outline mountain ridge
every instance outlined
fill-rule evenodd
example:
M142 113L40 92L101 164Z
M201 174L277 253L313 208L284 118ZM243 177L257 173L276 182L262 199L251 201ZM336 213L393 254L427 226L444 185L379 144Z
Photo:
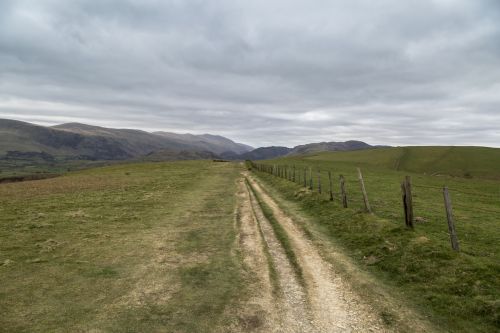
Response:
M378 148L383 146L373 146L361 141L352 140L341 142L336 141L313 143L298 145L292 148L280 146L261 147L232 158L233 159L258 160L269 159L288 156L309 154L313 153L322 152L345 151L349 151Z
M51 126L43 126L15 120L0 119L0 159L11 158L15 156L36 156L41 153L64 159L93 160L125 160L142 158L158 160L163 157L167 160L175 160L177 154L179 159L221 158L231 160L258 160L328 151L345 151L378 148L361 141L353 140L341 142L334 141L303 144L290 148L282 146L259 147L255 149L248 145L236 142L220 135L208 134L175 133L162 131L149 132L137 129L103 127L75 122L67 123Z
M239 154L250 151L252 147L235 142L225 137L208 134L199 135L162 132L162 135L134 129L119 129L102 127L78 123L68 123L52 126L43 126L15 120L5 119L0 119L0 156L12 151L23 152L43 152L56 156L63 156L69 158L96 160L120 160L136 158L161 150L168 150L172 152L181 151L198 151L203 152L207 151L216 154L229 151Z

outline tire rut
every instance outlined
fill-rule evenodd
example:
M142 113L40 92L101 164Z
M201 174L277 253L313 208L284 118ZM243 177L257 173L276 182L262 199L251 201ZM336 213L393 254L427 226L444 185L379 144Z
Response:
M363 302L357 295L353 293L347 282L334 272L332 266L323 259L315 247L297 227L291 218L281 210L277 204L247 172L243 174L252 188L263 202L271 208L274 217L284 229L292 244L293 250L303 271L305 286L299 282L291 265L281 245L274 234L272 227L262 211L251 190L247 189L253 210L272 258L273 264L276 269L283 296L280 303L280 313L283 320L282 332L393 332L386 328L375 310Z
M238 183L238 193L237 191L238 204L236 214L239 227L238 240L238 244L242 251L244 265L247 278L250 282L251 295L238 316L239 320L238 327L233 327L231 331L251 332L276 332L275 323L277 321L270 277L268 261L264 249L264 244L260 234L259 226L253 212L248 190L245 183L244 179L240 179Z
M259 204L251 190L247 188L248 194L254 215L262 234L276 272L279 288L279 293L280 297L276 301L277 308L280 321L275 332L302 332L306 333L311 332L317 332L311 322L308 306L307 295L296 274L281 244L275 235L272 226L265 216Z

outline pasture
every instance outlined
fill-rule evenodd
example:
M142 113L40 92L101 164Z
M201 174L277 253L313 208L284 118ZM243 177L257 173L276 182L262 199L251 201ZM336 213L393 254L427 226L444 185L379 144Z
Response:
M295 182L261 172L255 172L264 183L275 190L273 194L298 205L301 211L311 219L322 234L327 235L331 242L339 244L359 265L382 281L403 299L408 300L442 330L457 332L490 332L500 329L500 227L500 185L498 181L499 171L495 165L484 164L482 168L476 167L477 161L464 159L467 163L442 162L438 167L416 158L421 163L412 166L421 173L402 171L396 169L412 169L410 156L425 154L421 148L406 153L398 168L396 164L401 153L401 148L349 152L322 153L305 156L283 158L261 162L266 165L288 167L287 177L292 179L295 165ZM406 175L412 176L415 225L413 230L405 226L400 184ZM453 213L461 249L458 253L451 249L444 206L442 189L444 185L449 187L452 199ZM356 167L361 167L369 201L374 214L365 213ZM340 200L339 175L345 176L348 202L348 208L343 208ZM329 200L329 182L327 170L333 174L333 202ZM313 190L309 189L310 167L313 171ZM320 173L322 193L318 194L318 169ZM306 188L303 181L304 169L307 175ZM481 160L488 160L488 156L482 156ZM429 156L438 154L433 150ZM471 170L464 175L463 170Z
M229 310L245 293L238 252L233 249L237 231L234 227L235 183L241 167L237 164L195 161L191 162L126 164L74 172L58 178L0 185L0 332L206 332L230 325L236 318Z

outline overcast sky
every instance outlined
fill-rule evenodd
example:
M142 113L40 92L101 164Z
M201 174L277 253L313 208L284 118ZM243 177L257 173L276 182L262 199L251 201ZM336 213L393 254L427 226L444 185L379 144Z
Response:
M67 122L82 122L96 125L182 132L221 134L253 146L276 145L290 146L310 142L358 139L374 144L405 145L440 144L500 146L500 0L243 0L88 0L0 0L0 117L22 120L46 125Z

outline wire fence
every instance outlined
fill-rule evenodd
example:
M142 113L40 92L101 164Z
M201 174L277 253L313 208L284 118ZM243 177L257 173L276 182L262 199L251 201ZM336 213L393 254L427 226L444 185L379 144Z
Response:
M413 183L411 177L407 176L399 183L378 178L374 173L364 176L358 167L356 174L353 169L344 175L331 169L302 164L298 165L259 163L248 161L249 165L255 170L295 183L306 190L316 192L319 198L339 203L344 207L359 207L368 213L374 213L383 217L394 218L402 218L408 228L415 228L415 224L424 221L424 217L418 216L424 213L446 219L449 234L453 249L458 251L459 247L455 229L455 218L465 222L474 219L488 220L493 224L500 219L500 191L498 196L467 189L461 189L422 183Z

